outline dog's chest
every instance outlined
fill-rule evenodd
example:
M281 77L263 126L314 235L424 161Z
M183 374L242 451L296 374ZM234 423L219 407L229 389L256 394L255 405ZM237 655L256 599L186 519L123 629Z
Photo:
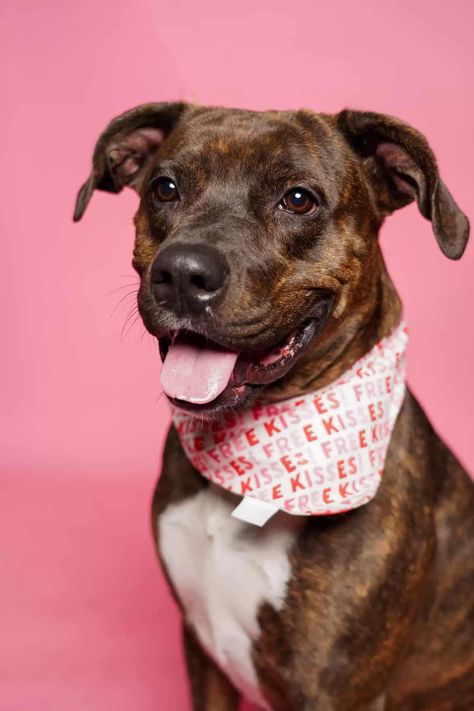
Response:
M159 542L161 554L171 579L184 608L187 621L194 629L202 645L243 694L263 708L267 708L259 689L252 658L252 643L259 635L257 616L260 605L265 601L279 610L283 603L290 574L288 552L300 524L292 517L283 515L270 522L262 529L232 518L230 514L236 504L235 499L226 492L211 485L195 496L169 506L159 518Z

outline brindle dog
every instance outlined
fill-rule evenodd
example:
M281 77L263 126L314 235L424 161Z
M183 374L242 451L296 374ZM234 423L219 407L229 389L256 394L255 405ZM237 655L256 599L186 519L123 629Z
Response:
M414 200L431 225L442 252L451 259L460 259L468 240L469 224L439 176L435 158L424 136L399 120L379 114L346 110L336 115L270 111L262 113L173 103L142 105L114 119L100 137L94 153L92 175L79 192L74 219L80 220L95 189L119 193L127 184L140 194L133 265L140 276L139 309L147 330L158 338L163 358L176 334L205 346L208 341L240 354L228 386L211 402L200 404L173 399L175 405L209 419L246 404L264 391L266 400L279 400L326 385L338 377L400 322L401 304L385 266L377 236L386 215ZM287 550L289 569L282 603L276 606L262 596L255 611L258 633L250 633L250 657L262 705L281 711L375 709L412 711L474 709L473 578L474 489L465 471L434 431L413 395L408 390L390 442L382 483L374 501L343 516L301 517ZM240 693L219 667L200 644L195 630L186 621L185 596L172 576L173 553L166 558L165 571L185 617L184 635L195 710L219 711L237 709ZM153 522L157 538L167 511L200 499L211 487L186 459L173 426L166 444L163 470L154 497ZM297 332L295 354L273 370L270 383L259 368L260 359ZM292 518L280 512L263 530L253 528L246 538L246 556L257 555L259 545ZM245 610L246 580L238 580L234 590Z

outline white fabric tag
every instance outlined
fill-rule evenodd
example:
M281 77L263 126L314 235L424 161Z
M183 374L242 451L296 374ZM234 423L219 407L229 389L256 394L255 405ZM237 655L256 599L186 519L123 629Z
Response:
M261 527L279 510L276 506L265 501L251 497L245 496L231 514L233 517L245 522Z

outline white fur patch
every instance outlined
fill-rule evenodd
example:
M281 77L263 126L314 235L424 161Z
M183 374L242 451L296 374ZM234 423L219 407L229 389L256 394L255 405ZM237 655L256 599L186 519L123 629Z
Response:
M231 513L235 506L235 497L220 488L211 485L195 496L167 507L159 520L160 550L174 586L186 612L186 619L194 629L202 645L245 697L265 709L269 708L260 691L251 655L252 643L259 635L256 611L264 600L278 610L283 604L290 572L288 553L302 519L280 513L262 529L231 517Z

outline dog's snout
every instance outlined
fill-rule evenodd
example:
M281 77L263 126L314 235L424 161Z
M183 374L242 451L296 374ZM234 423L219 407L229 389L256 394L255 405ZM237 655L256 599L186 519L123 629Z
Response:
M222 253L215 247L204 244L177 244L165 248L155 259L151 269L150 280L151 289L156 302L160 305L166 306L176 312L182 313L187 311L198 312L203 310L222 296L227 285L229 272L228 262Z

